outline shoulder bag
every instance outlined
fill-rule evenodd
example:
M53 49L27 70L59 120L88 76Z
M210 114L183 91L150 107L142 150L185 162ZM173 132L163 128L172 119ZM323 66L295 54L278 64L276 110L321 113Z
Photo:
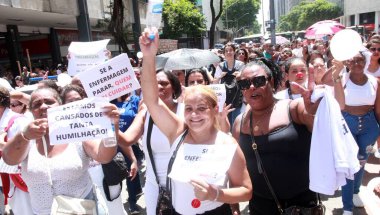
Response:
M51 209L51 215L65 215L69 214L74 215L96 215L98 214L97 209L97 205L95 200L87 199L76 198L62 195L54 195L53 201ZM47 161L47 145L46 141L44 137L42 137L43 144L45 156ZM47 163L48 169L49 183L52 187L53 185L49 163ZM96 196L95 192L94 191L94 196ZM53 188L53 192L54 194L54 190Z
M152 128L154 123L152 118L150 116L148 124L147 143L147 148L149 155L153 170L159 190L156 209L156 214L159 215L170 215L174 214L174 210L172 205L171 190L171 179L167 176L166 177L166 187L162 187L159 182L156 169L155 162L153 156L151 145L150 141L151 139ZM168 166L167 175L170 173L173 164L178 150L184 140L184 139L187 134L188 130L186 130L182 136L178 144L169 161Z
M257 147L257 145L254 139L253 129L252 122L252 111L250 114L250 130L252 146L256 159L259 173L262 174L270 192L273 197L276 204L278 210L281 215L324 215L326 211L326 209L324 205L323 205L319 194L317 194L318 200L318 202L316 206L310 207L296 206L298 205L291 206L287 208L282 208L281 204L277 197L271 184L266 173L259 154Z

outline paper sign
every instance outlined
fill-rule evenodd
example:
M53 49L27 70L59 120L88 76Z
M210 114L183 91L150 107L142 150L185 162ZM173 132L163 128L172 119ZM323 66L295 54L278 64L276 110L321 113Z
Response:
M105 98L87 98L82 100L51 108L48 109L48 115L49 133L50 143L54 145L57 144L70 143L75 142L115 136L115 133L112 128L111 119L105 116L102 107L109 101Z
M190 144L183 144L177 153L177 156L172 168L172 170L168 177L173 178L171 179L186 183L193 179L200 179L204 180L208 183L220 186L224 185L226 173L231 165L232 159L235 153L237 144L222 144L212 145Z
M139 83L136 77L127 54L121 54L116 57L92 68L84 72L78 74L77 76L80 80L86 92L88 97L107 97L110 101L135 90L141 88Z
M223 110L224 105L226 100L226 89L224 84L214 84L212 85L207 85L212 89L213 89L216 95L218 100L219 112L222 112Z
M89 42L71 42L71 43L68 49L69 52L68 73L71 77L90 68L106 61L108 58L105 53L107 44L109 43L110 39L97 41Z

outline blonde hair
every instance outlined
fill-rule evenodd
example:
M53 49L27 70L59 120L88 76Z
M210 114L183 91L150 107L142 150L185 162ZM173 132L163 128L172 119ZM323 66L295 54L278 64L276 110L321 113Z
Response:
M191 86L186 88L184 95L184 101L186 101L186 98L187 96L197 94L197 93L201 95L202 97L206 102L212 109L215 109L215 107L218 107L218 101L217 97L215 93L211 88L206 85L194 85L196 86ZM219 130L220 130L219 122L217 116L215 116L214 126Z

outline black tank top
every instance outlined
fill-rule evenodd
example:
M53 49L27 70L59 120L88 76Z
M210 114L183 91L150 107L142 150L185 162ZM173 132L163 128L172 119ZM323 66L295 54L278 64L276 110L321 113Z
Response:
M289 199L309 189L309 156L311 140L311 135L306 126L297 124L293 122L289 112L289 117L290 123L286 126L271 132L268 134L254 137L263 165L274 191L279 199ZM263 177L258 171L258 168L252 145L251 135L240 132L239 144L244 153L247 165L253 186L253 198L257 195L264 198L273 199L273 198Z

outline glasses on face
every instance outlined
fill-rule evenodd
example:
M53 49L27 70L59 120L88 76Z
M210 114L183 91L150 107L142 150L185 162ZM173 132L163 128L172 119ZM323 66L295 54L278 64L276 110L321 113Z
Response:
M238 55L245 55L245 53L243 52L239 52Z
M267 80L271 79L270 78L265 76L257 76L250 79L246 79L240 80L238 82L239 87L243 90L246 90L250 88L251 84L256 88L258 88L264 86L265 86Z
M374 51L380 52L380 48L379 48L372 47L368 49L372 52L376 52Z
M22 103L11 103L10 105L11 107L15 107L22 106Z

